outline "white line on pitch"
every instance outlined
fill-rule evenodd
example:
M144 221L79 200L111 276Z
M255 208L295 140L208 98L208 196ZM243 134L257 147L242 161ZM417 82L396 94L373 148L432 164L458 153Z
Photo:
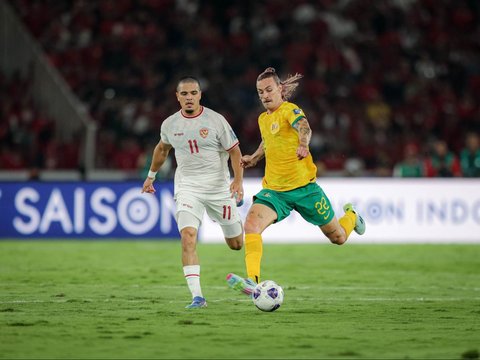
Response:
M374 298L350 298L346 299L336 298L285 298L289 301L310 302L322 303L320 302L337 302L340 300L354 302L449 302L472 301L480 301L480 297L452 297L448 298L434 297L399 298L378 297ZM79 302L94 303L122 302L129 303L141 303L150 302L154 300L161 302L165 301L153 298L140 300L136 299L121 299L117 298L115 299L96 300L90 299L72 299L73 301L65 299L53 300L41 300L37 299L27 300L10 300L0 301L0 304L18 304L41 303L66 303L70 302L75 303ZM209 299L208 302L248 302L252 300L246 298L242 299L224 298L218 299ZM186 301L172 300L167 303L183 303Z

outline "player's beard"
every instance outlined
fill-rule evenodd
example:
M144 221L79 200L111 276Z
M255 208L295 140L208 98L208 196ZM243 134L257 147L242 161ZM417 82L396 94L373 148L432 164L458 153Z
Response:
M190 115L194 113L194 109L186 109L185 112L186 113Z

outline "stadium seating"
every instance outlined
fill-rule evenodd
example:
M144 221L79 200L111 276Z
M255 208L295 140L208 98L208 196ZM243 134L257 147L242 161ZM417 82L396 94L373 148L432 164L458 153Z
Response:
M294 101L303 107L314 130L311 151L319 163L319 169L342 174L350 160L359 159L363 170L355 175L391 176L394 165L402 161L405 146L415 143L421 155L428 156L433 138L442 138L457 155L463 149L466 132L480 132L480 51L478 44L480 29L480 3L474 0L442 1L427 0L355 1L246 1L110 0L100 1L10 0L20 17L41 44L51 63L57 67L75 93L86 105L99 127L96 166L102 168L132 168L144 149L157 141L161 121L179 108L173 93L176 80L187 73L202 79L204 104L224 114L239 136L244 154L253 151L260 143L256 120L261 109L254 87L256 75L267 66L274 66L281 75L298 72L305 75ZM53 140L46 135L42 137L47 149ZM9 166L25 166L26 158L22 154L20 164ZM117 151L125 152L124 156L112 156ZM71 162L61 166L77 166ZM14 146L7 151L18 151Z

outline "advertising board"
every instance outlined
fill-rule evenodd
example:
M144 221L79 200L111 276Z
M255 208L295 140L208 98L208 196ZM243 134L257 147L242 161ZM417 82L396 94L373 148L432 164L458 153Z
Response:
M32 238L139 239L146 238L155 239L180 238L174 216L173 182L156 183L157 194L141 194L141 184L134 182L113 183L109 182L0 182L0 238L10 238L27 239ZM352 233L349 243L480 243L480 179L439 179L319 178L318 182L327 194L338 217L343 214L342 205L348 202L354 203L367 222L367 231L362 237ZM263 234L265 243L329 243L326 238L317 227L308 223L294 210L288 218L269 227ZM205 215L199 231L199 240L208 243L223 243L224 239L220 227ZM252 198L261 188L261 178L246 178L244 184L245 204L239 209L243 220L252 202Z
M32 183L0 183L0 238L123 238L178 238L179 236L174 217L173 183L167 182L156 185L158 190L155 195L141 193L141 183L83 182L34 182Z
M345 179L321 178L316 181L328 196L339 218L343 213L343 204L353 202L366 221L367 227L365 235L359 236L353 233L349 241L353 243L447 243L451 242L480 243L480 179L411 179L349 178ZM295 243L302 242L329 243L318 227L308 223L294 210L289 217L278 223L269 226L263 234L264 242ZM217 225L211 222L208 218L204 218L200 236L205 242L223 242L223 236ZM252 203L252 198L262 187L259 179L246 179L244 186L246 196L245 203L240 209L243 219Z

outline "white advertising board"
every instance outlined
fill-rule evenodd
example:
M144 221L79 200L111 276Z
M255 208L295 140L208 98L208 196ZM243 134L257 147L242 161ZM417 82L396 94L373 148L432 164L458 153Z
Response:
M339 218L343 213L342 207L344 203L352 202L363 216L367 225L366 233L362 236L352 233L349 243L480 243L480 179L410 179L348 178L344 179L320 178L317 182L328 196ZM267 228L263 234L264 243L306 243L310 242L325 243L329 242L319 228L306 222L297 212L293 211L288 218ZM220 227L205 216L200 231L199 237L202 242L225 242ZM246 196L244 205L239 209L244 220L252 202L252 198L261 188L261 179L247 179L244 184Z

